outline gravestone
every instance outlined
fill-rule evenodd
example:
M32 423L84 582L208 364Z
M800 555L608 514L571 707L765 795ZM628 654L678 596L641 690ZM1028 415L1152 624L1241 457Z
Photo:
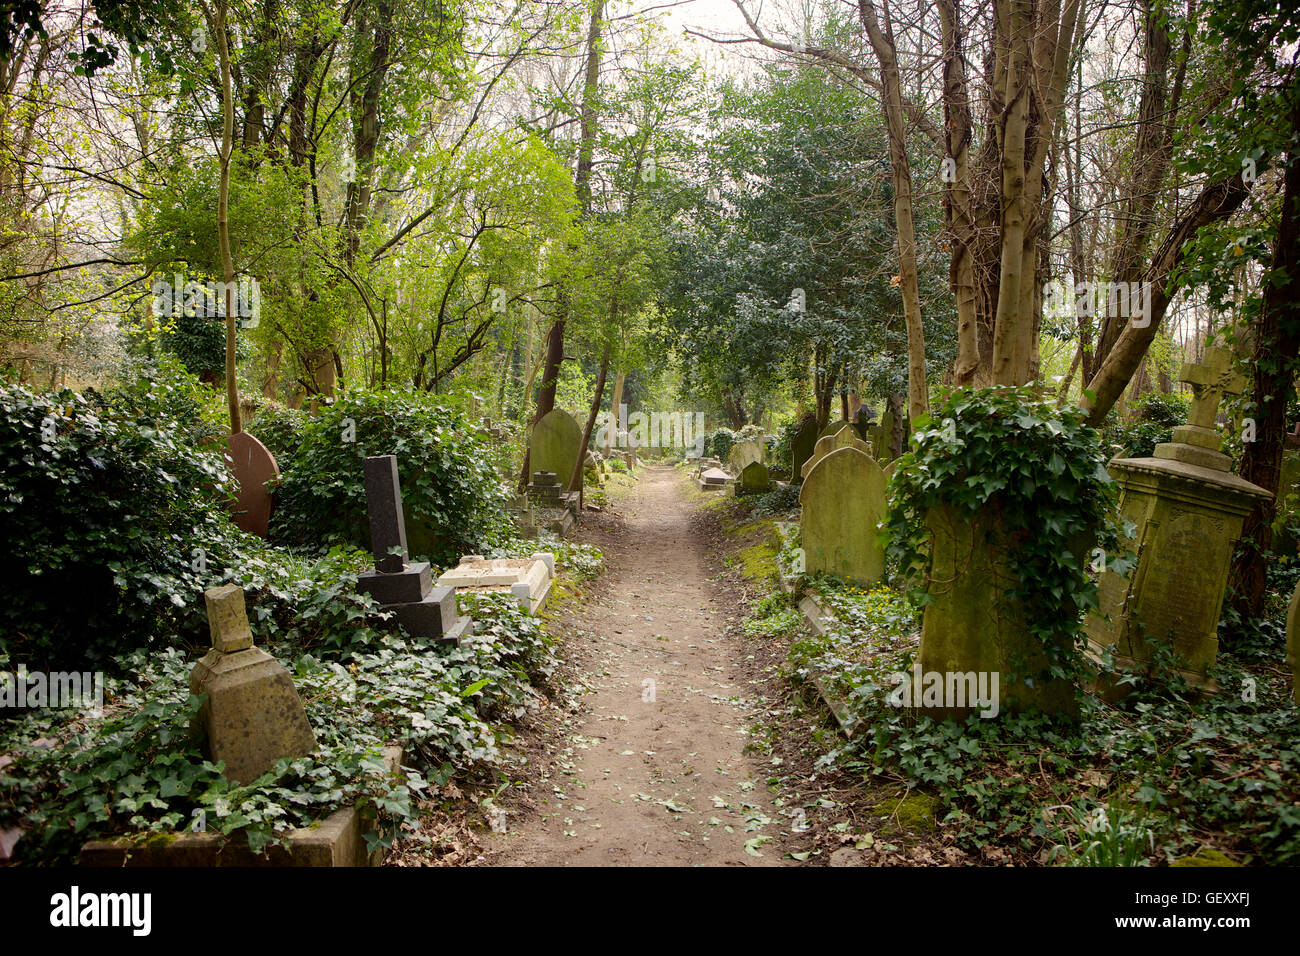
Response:
M204 753L213 761L224 761L226 778L236 785L247 784L272 768L277 760L311 754L317 743L289 672L265 651L255 647L246 614L243 590L234 584L204 591L213 648L195 665L188 680L192 695L208 695L195 719L195 729L204 736Z
M900 459L894 459L886 464L883 468L883 473L887 480L892 477L892 475L897 468Z
M540 419L534 427L530 440L530 470L534 476L539 472L548 472L554 474L561 489L567 488L582 450L582 429L572 415L562 409L554 409ZM575 490L581 500L583 477L580 473L578 486Z
M358 589L376 600L384 610L394 612L393 623L402 625L412 636L449 644L458 644L473 631L469 617L459 615L454 588L432 586L430 562L410 562L407 550L405 524L395 455L369 457L365 459L365 483L375 569L358 575Z
M1232 354L1222 349L1206 348L1204 364L1185 366L1179 379L1194 386L1188 423L1173 430L1173 441L1157 445L1153 458L1112 460L1109 468L1122 485L1120 508L1122 518L1136 527L1134 537L1125 544L1137 551L1137 565L1124 576L1106 567L1101 573L1098 609L1084 622L1094 657L1109 646L1122 667L1144 670L1156 653L1152 642L1169 643L1187 663L1183 676L1192 684L1214 689L1205 672L1217 657L1217 632L1231 559L1246 515L1269 492L1229 472L1231 458L1219 451L1220 439L1214 427L1218 403L1224 393L1241 393L1245 380L1231 371ZM1109 695L1123 693L1128 685L1101 688Z
M1298 585L1289 605L1286 628L1287 646L1287 657L1292 676L1292 695L1296 706L1300 708L1300 585Z
M761 462L751 462L741 472L735 486L735 492L737 496L756 493L764 493L770 490L771 482L768 467Z
M853 417L852 425L859 438L865 441L870 441L869 431L872 427L876 416L874 411L863 404L858 408L856 413Z
M805 476L800 495L802 509L801 532L806 572L822 571L865 586L880 580L884 569L884 553L877 541L877 526L885 516L885 479L880 468L870 456L854 446L839 447L821 458Z
M843 429L851 427L851 423L846 420L831 421L821 430L818 436L819 439L837 433Z
M803 466L812 455L818 436L818 431L815 418L809 417L803 423L792 438L791 445L791 469L790 474L791 480L797 482L802 480L802 472Z
M439 576L438 585L455 588L458 593L511 593L527 613L535 615L543 607L551 589L554 573L554 555L549 552L538 552L527 558L509 558L487 559L479 555L462 556L458 565Z
M846 447L851 447L865 454L870 458L872 449L870 444L859 439L854 429L846 428L821 437L814 448L813 454L804 465L802 471L802 477L806 480L811 471L820 460L835 450Z
M537 519L527 494L521 494L513 497L507 505L507 510L514 526L521 538L528 540L536 538L539 532Z
M735 474L739 475L749 464L763 461L763 445L757 441L743 441L733 446L729 454L728 461Z
M1045 674L1050 665L1040 637L1031 629L1024 606L1007 596L1020 582L1015 566L1019 528L1008 529L996 508L982 508L971 517L946 504L928 509L924 520L931 539L931 557L919 655L919 672L923 675L941 675L943 684L962 675L982 676L990 683L997 676L999 710L1010 712L1028 709L1078 715L1074 683ZM974 709L967 694L963 700L924 702L920 711L939 720L949 716L962 720ZM1086 563L1091 534L1060 541L1081 566Z
M873 425L868 428L866 437L873 447L874 457L882 466L891 460L890 453L893 439L894 423L893 413L887 408L878 423Z
M236 525L247 532L266 539L273 505L272 493L266 483L278 478L280 474L275 458L259 440L243 431L228 436L225 455L233 471L239 487L232 517Z

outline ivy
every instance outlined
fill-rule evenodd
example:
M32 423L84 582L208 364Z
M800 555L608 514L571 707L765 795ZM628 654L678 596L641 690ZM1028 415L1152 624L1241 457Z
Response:
M1022 611L1028 627L1044 647L1053 677L1076 677L1082 666L1082 614L1097 606L1097 583L1082 566L1071 544L1090 539L1106 557L1106 567L1123 574L1131 566L1132 556L1121 552L1119 529L1110 521L1118 501L1118 486L1105 469L1107 459L1097 432L1085 424L1083 410L1055 405L1031 386L955 391L930 415L917 419L910 450L901 457L890 484L891 504L885 524L889 558L897 563L917 604L926 604L932 542L924 520L932 507L949 506L962 521L990 514L1012 542L1007 558L1015 580L1002 598Z

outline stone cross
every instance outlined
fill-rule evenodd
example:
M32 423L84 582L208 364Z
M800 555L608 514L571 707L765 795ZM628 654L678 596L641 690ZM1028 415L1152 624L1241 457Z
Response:
M246 613L244 591L236 585L232 584L221 587L209 589L204 592L213 649L224 654L250 649L254 643Z
M1225 394L1241 394L1246 388L1246 379L1232 369L1233 354L1225 349L1207 346L1203 362L1199 364L1187 364L1183 366L1179 381L1193 385L1193 398L1189 411L1188 424L1210 429L1214 427L1219 404Z
M409 558L400 486L398 478L396 457L392 455L366 457L364 464L367 506L376 571L388 573L401 572ZM400 548L400 553L391 553L394 547Z

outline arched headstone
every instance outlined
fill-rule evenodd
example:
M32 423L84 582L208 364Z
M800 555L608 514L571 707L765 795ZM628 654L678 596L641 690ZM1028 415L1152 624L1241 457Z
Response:
M880 579L884 570L884 553L877 543L877 526L885 516L885 478L880 468L871 457L855 447L847 446L836 449L822 458L806 476L800 494L802 509L801 534L806 570L810 573L820 571L868 586Z
M582 430L572 415L561 409L554 409L536 423L530 439L530 470L533 475L543 471L553 473L562 489L567 487L575 469L582 442ZM582 488L582 478L580 474L578 490Z
M842 429L850 427L851 423L845 420L831 421L823 428L818 436L819 439L831 435L838 433Z
M824 436L818 440L814 448L813 454L804 465L802 469L802 476L805 480L815 465L824 457L834 451L844 447L852 447L862 452L870 457L872 449L870 443L860 440L853 428L845 428Z
M274 456L259 440L243 431L228 436L226 456L240 486L232 517L237 526L247 532L266 538L273 504L271 491L266 484L281 474Z

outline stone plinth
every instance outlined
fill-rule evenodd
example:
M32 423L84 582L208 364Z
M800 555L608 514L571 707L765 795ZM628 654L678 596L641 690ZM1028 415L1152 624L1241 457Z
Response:
M246 784L272 768L282 758L308 755L317 745L290 673L271 656L253 645L244 609L243 592L236 586L231 585L206 591L213 648L193 668L189 682L192 695L208 695L196 718L196 728L204 736L204 750L211 760L225 762L225 776L235 784Z
M715 491L724 489L734 480L732 476L719 468L707 468L701 473L698 480L699 486L702 490Z

